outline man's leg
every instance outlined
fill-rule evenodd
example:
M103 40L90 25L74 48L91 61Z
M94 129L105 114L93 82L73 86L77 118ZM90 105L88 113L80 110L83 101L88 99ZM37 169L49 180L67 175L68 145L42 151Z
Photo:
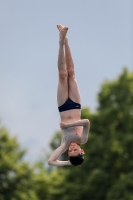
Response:
M68 95L71 100L77 103L81 103L80 94L77 82L75 76L74 68L74 64L71 53L68 41L68 39L66 36L65 43L65 58L67 67L68 75Z
M59 79L57 94L57 99L58 107L65 103L65 102L68 98L68 73L66 67L64 52L64 41L66 33L68 29L69 28L65 27L60 32L59 45L58 62Z

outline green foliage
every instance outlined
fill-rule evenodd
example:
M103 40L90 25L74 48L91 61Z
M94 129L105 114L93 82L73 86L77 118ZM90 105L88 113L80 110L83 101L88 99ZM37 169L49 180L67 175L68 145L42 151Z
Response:
M11 137L6 129L1 127L0 130L0 199L3 200L26 200L29 198L34 199L32 200L37 200L36 195L32 186L33 184L33 180L32 178L33 174L33 170L30 168L28 164L22 161L22 159L25 153L25 150L21 150L16 138L15 137Z
M37 200L48 199L50 193L49 189L50 185L49 177L44 167L43 163L36 163L34 167L30 167L29 163L23 161L23 155L24 157L26 151L25 150L21 150L20 146L15 137L11 137L8 132L5 128L0 128L0 200L29 200L27 199Z
M118 181L116 181L116 183L112 186L107 195L107 199L110 200L114 199L115 200L119 199L124 200L132 200L133 198L133 172L129 173L127 174L129 175L121 174L121 175Z
M102 84L101 89L98 95L98 99L99 103L97 111L95 113L91 113L89 109L86 108L82 109L82 118L88 118L91 123L91 127L88 142L81 147L85 150L85 159L84 163L80 167L76 167L70 166L62 169L64 172L64 180L57 186L57 190L61 188L59 196L58 194L58 199L67 200L69 199L78 200L82 199L105 200L129 200L133 199L133 158L133 112L133 73L129 73L127 69L123 69L123 71L116 80L111 81L107 81ZM57 199L56 195L52 197L52 200ZM61 168L57 168L57 172L59 172Z
M11 137L7 130L5 128L1 127L0 128L0 200L26 200L30 199L35 200L51 200L51 195L55 195L54 194L58 195L59 191L55 190L54 187L59 185L60 182L62 182L63 176L60 176L60 174L52 171L53 172L47 172L49 171L44 168L45 164L43 161L37 162L31 167L29 163L23 161L23 156L25 155L26 151L21 149L16 137ZM54 181L57 180L56 182Z
M41 162L37 162L34 167L34 189L36 194L38 198L36 199L41 200L45 199L48 200L50 199L51 188L52 186L51 181L52 177L51 179L51 174L47 172L45 168L44 167L44 163L40 161Z

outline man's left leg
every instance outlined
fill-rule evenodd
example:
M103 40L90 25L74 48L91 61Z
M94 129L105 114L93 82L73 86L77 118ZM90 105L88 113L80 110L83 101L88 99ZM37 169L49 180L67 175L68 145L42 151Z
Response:
M77 82L75 75L74 68L74 64L71 53L70 48L68 41L68 39L66 36L65 43L65 56L67 68L68 74L68 95L71 100L77 103L80 103L81 105L81 101L80 94Z

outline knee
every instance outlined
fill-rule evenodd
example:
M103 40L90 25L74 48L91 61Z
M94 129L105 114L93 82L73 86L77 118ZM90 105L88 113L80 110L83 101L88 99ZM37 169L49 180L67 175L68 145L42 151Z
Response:
M67 71L60 71L59 74L59 79L62 80L66 80L68 76L68 75Z
M75 78L75 74L73 69L69 69L71 70L68 70L68 76L70 79L74 79Z

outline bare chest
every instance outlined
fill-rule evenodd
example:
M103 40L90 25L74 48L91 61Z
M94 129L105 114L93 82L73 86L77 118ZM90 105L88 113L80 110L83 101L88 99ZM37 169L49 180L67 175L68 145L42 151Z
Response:
M66 144L66 145L70 145L71 142L75 142L79 144L81 144L81 139L82 135L83 127L79 126L75 127L73 127L67 128L62 130L62 142Z

